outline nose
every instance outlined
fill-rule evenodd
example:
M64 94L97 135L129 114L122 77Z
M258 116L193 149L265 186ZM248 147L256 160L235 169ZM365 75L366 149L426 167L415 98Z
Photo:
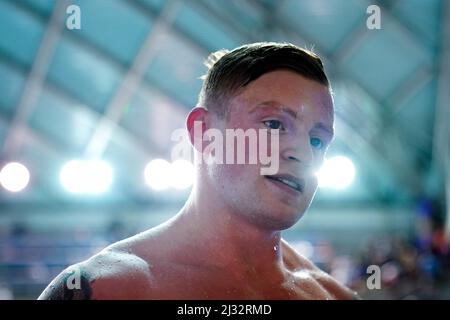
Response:
M293 161L305 168L312 168L314 163L314 155L312 147L310 143L309 136L301 139L296 139L292 141L282 150L281 155L282 159L289 162Z

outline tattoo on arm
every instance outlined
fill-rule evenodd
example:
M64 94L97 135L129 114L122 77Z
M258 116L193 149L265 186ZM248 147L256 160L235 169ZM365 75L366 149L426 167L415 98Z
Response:
M38 300L90 300L92 297L92 291L91 284L95 281L89 278L91 277L84 270L79 267L74 267L68 269L55 278L39 297Z

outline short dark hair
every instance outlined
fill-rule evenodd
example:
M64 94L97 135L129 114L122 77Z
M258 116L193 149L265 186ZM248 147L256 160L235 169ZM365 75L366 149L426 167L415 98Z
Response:
M205 63L209 69L206 75L202 77L204 81L202 88L199 95L198 105L202 106L214 111L221 116L225 116L227 109L226 102L242 88L262 75L271 71L282 69L286 69L291 70L309 79L316 81L325 86L329 87L329 82L324 70L323 64L319 56L310 51L289 43L260 42L241 46L231 51L225 50L221 50L210 54Z

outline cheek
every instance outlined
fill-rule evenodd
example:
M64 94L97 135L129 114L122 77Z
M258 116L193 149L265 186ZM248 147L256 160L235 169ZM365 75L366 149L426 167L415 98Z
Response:
M316 172L320 170L324 163L325 157L325 153L321 153L315 157L314 168L313 166L313 171Z
M318 179L316 175L314 174L312 175L311 175L307 182L307 188L309 192L314 193L318 187Z
M223 185L226 180L226 184L235 189L239 185L248 183L255 180L259 175L259 169L256 165L234 164L222 164L224 165L216 166L215 170L216 172L216 177Z
M255 175L256 173L249 170L249 166L241 165L227 165L225 164L215 168L216 171L214 175L215 184L219 185L222 193L227 194L233 198L239 198L243 196L248 193L248 190L254 189L255 179Z
M256 156L258 160L263 161L262 157L267 161L266 158L279 157L280 151L283 147L283 141L279 134L269 133L266 129L262 129L257 131L257 144L254 150L255 150ZM267 163L262 164L267 165Z

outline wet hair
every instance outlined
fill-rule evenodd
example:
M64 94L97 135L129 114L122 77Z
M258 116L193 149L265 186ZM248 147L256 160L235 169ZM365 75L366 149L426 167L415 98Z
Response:
M221 50L210 54L205 63L208 68L207 74L202 77L204 81L199 95L198 104L210 110L215 111L218 115L223 116L228 112L227 103L229 99L238 94L241 89L264 74L275 70L284 69L291 70L309 79L316 81L324 86L329 87L329 82L324 70L323 64L319 56L310 51L289 43L260 42L258 43L247 44L231 50Z

